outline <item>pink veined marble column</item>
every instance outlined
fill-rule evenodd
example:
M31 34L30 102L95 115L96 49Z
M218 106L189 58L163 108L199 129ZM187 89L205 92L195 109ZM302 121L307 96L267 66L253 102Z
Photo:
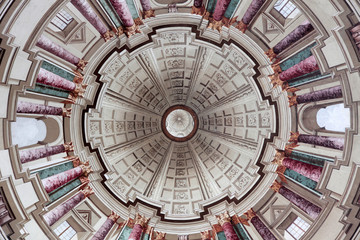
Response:
M309 215L312 219L316 219L320 213L321 212L321 208L304 198L300 196L294 192L283 186L279 183L276 180L271 187L274 191L276 191L291 202L302 210Z
M251 208L249 211L244 214L250 221L261 236L264 240L277 240L277 239L268 228L261 220Z
M110 0L112 4L120 18L122 22L126 28L124 31L127 35L129 37L137 33L140 33L139 27L136 25L132 17L131 13L125 0Z
M265 0L253 0L244 15L242 19L236 27L237 28L244 33L246 31L247 27L259 11L262 6L265 2Z
M19 153L21 163L25 163L36 160L42 158L50 156L64 152L73 151L73 148L72 143L67 143L63 144L49 147L38 148L34 149L30 149L20 150Z
M43 217L44 217L44 221L50 226L51 226L55 223L68 212L72 209L83 200L87 197L93 193L93 192L89 187L85 189L80 191L72 197L69 199L45 214Z
M132 230L130 235L128 239L129 240L140 240L140 238L142 234L143 229L141 225L139 224L135 224L133 229Z
M239 240L239 239L231 223L229 222L225 222L225 224L224 222L222 226L225 236L226 236L226 240Z
M140 0L143 10L144 11L149 11L151 9L151 5L149 0Z
M99 17L92 8L89 3L85 0L71 0L71 2L81 13L97 30L102 36L106 41L110 40L113 35L110 32L105 25L100 19Z
M49 106L27 102L25 102L19 101L17 105L17 113L24 113L35 114L54 115L63 115L63 108L59 107Z
M107 219L105 222L99 229L96 233L91 239L92 240L101 240L105 239L106 235L108 234L112 227L115 223L119 217L114 213L112 213Z
M232 0L218 0L216 4L215 9L213 15L213 19L216 21L221 21L225 13L227 8L231 1Z
M42 68L41 67L39 73L37 77L37 82L40 83L51 86L55 87L69 91L74 91L76 87L76 85L75 83L61 77L57 75Z
M281 73L279 75L279 79L282 81L287 81L297 77L302 76L309 73L313 72L319 69L319 67L314 56L311 56L309 57Z
M83 69L87 63L87 62L75 56L64 48L53 42L49 39L43 35L42 34L35 45L61 58L73 64L78 67L78 68Z
M277 55L290 46L294 43L298 41L309 33L314 29L310 22L309 21L305 21L287 36L266 53L265 54L270 58L271 62Z
M360 25L358 25L356 26L350 30L352 34L353 40L354 38L355 44L356 44L359 51L360 51Z
M114 7L120 18L125 27L130 27L134 25L134 22L132 16L125 0L110 0L110 1Z
M290 139L289 142L293 142L295 143L300 142L310 144L336 149L343 150L344 146L344 138L331 137L325 136L320 136L308 135L296 133L291 133Z
M299 173L304 176L309 178L317 182L319 181L322 171L322 167L316 166L298 161L294 160L290 158L284 158L282 162L282 165L294 171Z
M85 171L82 166L79 166L61 173L42 179L42 183L47 193L49 193L54 190L77 178L81 176Z

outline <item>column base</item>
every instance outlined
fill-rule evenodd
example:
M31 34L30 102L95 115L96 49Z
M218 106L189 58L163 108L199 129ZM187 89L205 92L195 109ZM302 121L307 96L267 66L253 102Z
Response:
M203 19L208 20L210 19L210 14L211 16L210 12L206 11L205 11L203 15Z
M143 19L152 18L150 17L155 17L155 10L151 9L143 12L141 12Z
M266 53L265 51L265 55L267 55L269 57L270 61L274 61L272 60L275 59L277 55L278 54L274 53L273 48L269 49Z
M88 63L89 62L82 59L80 59L78 63L76 65L79 69L84 70L84 68Z
M108 30L103 34L102 35L103 39L104 37L105 42L109 41L114 36L113 33Z
M197 8L194 6L192 6L192 9L191 14L202 15L203 15L205 11L205 7L203 4L201 7Z
M223 25L228 28L230 28L230 26L236 22L237 18L237 15L236 17L229 19L225 17L224 17L222 21L223 21Z
M140 26L140 25L144 25L144 24L141 18L138 18L134 19L134 21L135 25Z

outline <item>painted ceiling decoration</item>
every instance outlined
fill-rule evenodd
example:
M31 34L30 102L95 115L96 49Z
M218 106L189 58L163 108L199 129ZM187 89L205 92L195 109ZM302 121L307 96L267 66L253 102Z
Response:
M323 239L330 234L333 239L359 239L360 181L357 155L359 118L360 40L360 4L356 1L229 0L73 0L67 1L9 0L0 2L0 98L4 103L0 108L0 127L3 137L0 141L0 239L46 239L177 240Z

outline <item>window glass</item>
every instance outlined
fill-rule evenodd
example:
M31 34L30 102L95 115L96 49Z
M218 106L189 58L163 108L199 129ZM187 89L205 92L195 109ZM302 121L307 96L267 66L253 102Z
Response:
M317 113L316 117L317 123L320 127L324 127L327 130L332 131L345 132L345 128L349 128L350 126L350 111L348 108L344 108L344 104L335 104L337 105L332 105L325 108L320 109Z
M22 147L31 145L36 144L40 141L42 141L45 139L47 132L45 123L43 121L32 118L21 117L17 117L16 122L12 122L11 125L12 144L16 145L17 143L18 147Z
M274 7L276 11L277 10L284 18L293 18L300 12L297 8L295 4L291 1L287 0L279 0L275 3Z
M57 227L54 231L58 237L62 240L71 240L74 236L76 233L76 231L71 227L67 221L65 221Z
M308 223L301 218L299 217L297 217L291 225L286 229L285 234L284 236L286 240L296 240L300 239L310 226Z
M61 9L57 15L52 19L51 23L55 25L55 26L61 30L63 30L70 24L73 19L70 14L63 9Z

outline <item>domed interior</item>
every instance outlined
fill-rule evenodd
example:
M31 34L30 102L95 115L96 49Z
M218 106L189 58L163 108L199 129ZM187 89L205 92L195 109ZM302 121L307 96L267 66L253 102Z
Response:
M1 130L0 199L1 203L0 234L5 239L122 239L141 240L158 239L204 240L269 239L357 239L359 235L360 183L357 153L359 137L360 4L355 0L338 1L238 0L184 0L171 2L156 0L73 0L69 1L12 0L0 2L0 70L2 82L0 98Z

